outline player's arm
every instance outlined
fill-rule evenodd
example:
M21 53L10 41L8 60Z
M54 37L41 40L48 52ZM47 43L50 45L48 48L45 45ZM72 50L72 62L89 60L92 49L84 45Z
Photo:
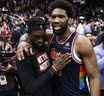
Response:
M25 59L24 53L22 52L25 52L29 57L29 55L33 55L32 49L30 44L28 42L28 34L24 33L26 34L23 34L20 38L17 48L16 53L17 59L20 60L20 61ZM51 39L53 35L49 34L48 36L49 40L48 42L49 42L50 45L52 39Z
M99 73L96 60L95 54L92 46L90 41L85 37L79 37L77 41L78 41L77 44L77 50L78 54L80 54L82 58L86 68L89 80L90 88L91 96L100 96L100 86Z
M43 86L44 86L48 83L46 82L49 82L55 74L58 75L58 72L62 70L71 60L70 61L71 55L69 54L64 54L62 58L59 56L57 56L57 58L50 68L45 71L47 72L42 72L44 73L40 75L36 78L34 74L33 74L34 72L32 67L30 67L31 63L33 66L34 62L33 58L35 57L33 57L28 59L28 58L25 60L17 61L17 67L18 71L17 69L17 74L19 78L22 82L22 85L25 89L26 90L32 93L33 93ZM28 75L28 79L27 77ZM20 84L21 86L21 83Z

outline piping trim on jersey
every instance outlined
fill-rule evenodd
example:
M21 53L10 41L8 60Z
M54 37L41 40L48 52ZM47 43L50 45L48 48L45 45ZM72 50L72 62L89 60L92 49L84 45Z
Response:
M49 47L51 43L53 41L54 35L55 34L53 34L49 41Z
M69 36L62 42L61 43L57 40L57 36L56 38L56 42L59 44L65 44L68 39L72 36L73 32L71 32Z
M74 44L75 44L76 39L78 35L78 33L77 33L74 38L72 42L71 52L72 56L72 57L77 63L81 64L82 62L82 61L75 52Z

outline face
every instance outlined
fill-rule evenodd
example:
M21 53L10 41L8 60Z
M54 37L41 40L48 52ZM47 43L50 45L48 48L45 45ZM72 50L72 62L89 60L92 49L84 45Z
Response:
M43 47L47 39L47 34L42 32L33 32L29 35L30 39L29 37L30 41L30 43L31 43L33 47L39 49Z
M50 21L52 25L54 34L58 35L62 35L67 29L68 23L68 16L65 10L63 9L58 8L54 9L51 13L51 16Z

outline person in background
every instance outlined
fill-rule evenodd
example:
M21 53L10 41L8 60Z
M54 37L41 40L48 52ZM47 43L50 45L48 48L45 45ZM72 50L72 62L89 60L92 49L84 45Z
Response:
M18 85L16 77L16 64L15 66L16 62L15 57L15 52L16 48L13 46L11 41L12 33L8 29L5 23L4 29L1 31L0 38L0 96L17 96L18 94Z
M79 34L84 36L85 34L85 27L84 29L85 25L85 17L81 16L79 18L79 23L77 27L77 30L76 30Z
M95 53L97 58L97 64L99 68L100 72L100 77L101 87L100 88L101 92L101 96L104 96L104 33L102 33L102 35L101 33L97 39L98 40L100 40L99 44L97 44L94 48Z
M95 45L96 37L94 34L94 30L95 22L92 18L91 20L87 21L87 23L84 28L85 32L85 36L90 40L94 48Z

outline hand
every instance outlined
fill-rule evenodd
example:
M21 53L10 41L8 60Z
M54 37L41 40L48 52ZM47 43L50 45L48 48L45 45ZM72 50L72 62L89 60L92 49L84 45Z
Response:
M10 70L15 68L11 67L13 66L9 64L6 66L0 66L2 71L5 72L9 71Z
M23 42L20 42L17 48L17 49L16 53L17 57L18 60L22 60L25 59L24 52L25 50L25 52L28 56L33 54L32 49L29 43L25 41L21 41Z
M71 54L67 53L62 55L60 54L59 53L56 57L56 59L53 63L52 67L54 70L55 72L56 70L56 73L60 71L68 64L69 64L70 61L71 63Z
M12 46L8 41L5 46L5 50L7 51L8 50L13 50Z

